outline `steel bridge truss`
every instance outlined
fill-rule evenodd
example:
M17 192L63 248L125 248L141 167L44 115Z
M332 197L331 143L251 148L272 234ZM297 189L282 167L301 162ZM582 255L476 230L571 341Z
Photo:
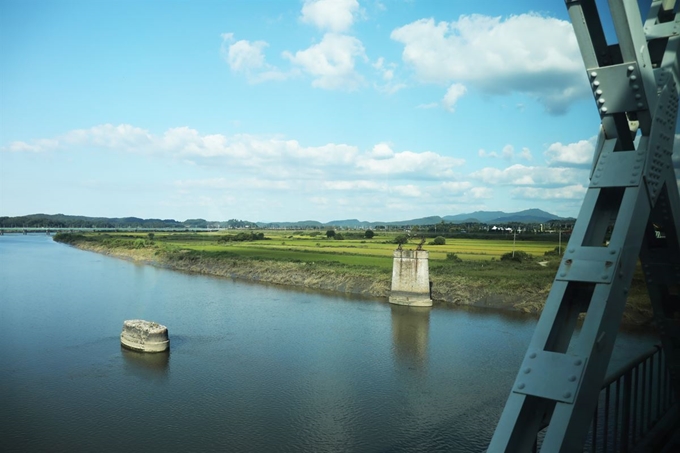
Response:
M489 447L488 452L530 452L539 431L547 426L541 452L569 452L582 451L610 358L637 262L641 261L654 313L654 320L660 335L676 394L680 393L680 198L672 161L672 156L678 110L679 80L678 47L680 43L680 14L675 13L675 0L654 0L644 25L636 0L608 0L618 44L608 45L595 0L565 0L583 58L601 122L588 188L582 207L541 316ZM580 334L574 335L579 314L586 312Z

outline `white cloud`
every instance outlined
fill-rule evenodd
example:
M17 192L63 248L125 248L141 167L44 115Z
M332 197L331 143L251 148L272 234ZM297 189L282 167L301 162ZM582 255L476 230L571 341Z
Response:
M428 109L437 108L439 105L439 103L435 102L432 103L420 104L415 108L422 109Z
M32 142L33 143L28 143L21 141L16 141L12 142L6 147L0 149L13 152L36 152L34 153L49 151L53 150L59 147L59 141L55 139L40 139Z
M450 112L455 112L455 105L457 102L467 91L466 87L462 84L456 83L450 86L445 95L442 101L444 108Z
M174 182L175 187L181 190L195 189L230 190L237 189L241 190L264 189L269 189L284 190L290 187L288 183L284 181L276 181L251 178L230 179L224 178L209 178L206 179L178 180Z
M14 142L2 149L6 151L23 152L47 151L53 149L84 146L170 157L185 162L207 166L223 166L232 169L242 169L257 170L258 176L282 180L286 178L323 180L332 172L335 180L344 175L350 175L354 178L363 179L362 175L388 175L392 178L436 179L450 177L454 169L464 164L465 160L438 154L430 151L422 152L405 151L395 152L387 143L378 143L369 150L362 152L355 146L341 143L330 143L318 146L305 146L294 140L277 137L237 134L229 136L221 134L200 134L197 130L187 127L168 128L162 135L155 135L146 130L126 124L117 125L105 124L86 129L75 130L53 139L44 139L31 142Z
M521 152L520 151L519 157L528 161L530 161L534 158L533 157L529 148L524 147Z
M367 180L338 180L336 181L328 181L324 182L323 187L330 190L346 191L350 190L373 191L383 191L387 190L387 185L383 183L379 183L375 181Z
M232 71L239 72L243 72L260 69L265 65L265 59L262 51L269 45L264 41L258 41L250 42L246 40L239 40L229 46L226 56L227 61Z
M426 179L429 178L443 178L452 176L454 168L463 165L465 161L461 159L444 156L429 151L420 153L409 151L395 153L392 157L385 159L377 159L372 157L360 159L357 163L358 169L363 173L377 175L388 175L392 176L407 175L414 177Z
M502 170L495 168L487 167L472 173L471 177L490 185L544 186L545 187L573 184L583 178L583 172L576 169L566 168L527 166L516 164Z
M310 23L320 29L336 32L343 32L350 28L355 20L355 16L360 12L358 0L305 0L301 13L301 20L306 23Z
M370 157L377 159L381 159L390 158L394 156L394 152L388 144L384 143L379 143L375 145L370 153Z
M450 194L461 194L472 187L471 183L467 181L451 181L449 182L445 182L440 185L440 188Z
M532 13L504 18L479 15L461 16L457 21L436 23L433 19L422 19L393 30L390 37L404 45L402 60L414 69L419 81L442 84L454 82L473 86L488 94L508 94L512 92L525 93L539 100L550 113L563 113L573 100L588 96L589 90L581 57L572 26L569 22Z
M478 152L478 156L481 157L486 158L484 157L496 158L499 156L498 155L495 151L487 152L487 151L483 149L479 149Z
M356 37L332 33L326 33L321 42L304 50L298 51L294 55L287 51L282 54L304 72L310 75L314 78L312 85L319 88L333 90L338 89L350 91L356 90L364 83L364 79L355 69L355 63L356 57L368 62L362 43Z
M517 155L512 145L508 144L502 148L500 153L493 151L487 151L483 149L478 149L478 156L484 158L501 158L506 160L511 161L516 157L518 157L529 161L533 159L530 150L527 148L523 148L521 152Z
M376 70L383 83L381 84L377 83L373 84L378 91L389 94L393 94L398 91L406 87L406 84L394 80L394 72L397 66L395 63L385 63L383 56L370 65Z
M553 166L559 166L580 167L585 168L591 165L595 148L597 137L592 137L591 139L565 145L559 142L551 144L544 154L547 160L548 165Z
M423 193L421 192L420 188L411 184L406 185L401 185L393 187L392 190L396 193L401 196L412 197L421 197Z
M511 192L516 198L520 198L536 200L582 200L584 197L587 189L584 185L578 184L555 188L544 188L528 187L514 188Z
M471 189L470 188L469 194L472 198L477 199L488 199L493 198L493 191L491 188L485 187L475 187Z
M266 62L264 54L264 50L270 45L265 41L255 41L241 40L234 42L234 37L233 33L223 33L220 52L223 58L229 65L232 72L239 73L245 75L250 83L257 83L269 80L283 80L291 75L283 72Z

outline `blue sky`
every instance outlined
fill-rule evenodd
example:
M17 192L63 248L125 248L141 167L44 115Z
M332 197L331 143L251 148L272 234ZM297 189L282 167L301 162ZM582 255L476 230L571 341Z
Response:
M563 0L462 2L362 0L276 1L0 1L0 215L59 213L93 216L268 221L357 219L387 221L488 210L515 211L537 207L562 216L576 216L585 192L599 120Z

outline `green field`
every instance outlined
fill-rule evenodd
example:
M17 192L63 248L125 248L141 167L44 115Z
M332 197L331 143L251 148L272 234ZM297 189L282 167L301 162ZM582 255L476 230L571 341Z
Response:
M397 234L379 234L371 239L357 238L349 238L342 240L329 239L324 235L309 236L315 232L262 231L267 239L257 241L218 243L218 239L223 235L219 233L197 234L155 234L154 241L180 248L207 252L226 251L241 256L250 258L307 262L334 261L345 264L370 266L391 269L392 265L392 254L397 246L393 241ZM546 252L554 250L557 245L553 242L531 241L517 241L513 247L513 241L510 237L502 239L468 239L448 238L445 245L431 245L426 242L424 249L429 251L431 261L446 260L448 253L455 253L460 258L467 261L483 261L498 260L504 254L517 250L521 250L537 258L543 257ZM416 249L419 240L415 238L404 245L405 249Z
M363 232L342 232L344 240L327 238L324 231L228 231L206 233L170 233L166 232L144 233L59 233L54 240L87 249L145 262L155 262L172 268L201 273L230 276L289 285L344 291L350 286L362 293L385 296L389 291L397 233L378 233L372 239L363 238ZM433 298L455 304L465 304L498 295L509 308L536 313L540 312L556 274L561 258L555 251L559 244L553 241L524 240L518 235L516 244L511 236L483 239L461 238L447 238L444 245L432 245L433 238L427 238L423 248L430 253L429 267ZM647 322L651 314L642 272L638 268L628 297L627 318ZM414 250L418 245L420 238L411 238L402 248ZM506 259L515 250L516 259Z

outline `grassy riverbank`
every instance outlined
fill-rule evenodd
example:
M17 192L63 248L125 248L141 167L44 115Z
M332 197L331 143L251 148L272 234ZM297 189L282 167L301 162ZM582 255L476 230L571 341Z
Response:
M214 233L99 233L78 234L62 233L55 236L55 240L83 249L131 260L183 271L338 292L388 298L390 286L395 234L380 234L371 239L364 238L362 233L346 234L343 240L331 239L317 231L277 232L267 231L236 234ZM542 310L560 261L553 242L519 241L514 245L511 237L495 239L447 239L443 245L426 244L424 248L430 252L430 276L433 283L432 294L435 303L489 307L538 313ZM640 325L650 321L651 311L641 274L636 276L625 314L625 324ZM501 260L502 256L513 251L524 260ZM403 248L415 248L416 244L405 244Z

